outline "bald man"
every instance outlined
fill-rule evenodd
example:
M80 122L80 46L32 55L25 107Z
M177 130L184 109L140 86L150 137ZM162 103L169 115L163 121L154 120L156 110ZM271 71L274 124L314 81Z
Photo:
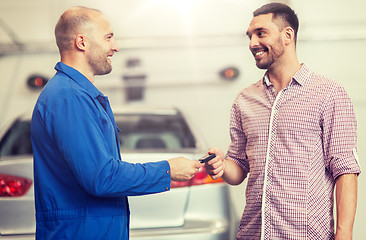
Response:
M181 158L177 158L153 163L133 164L121 161L118 131L108 99L93 84L95 75L102 75L110 73L112 69L111 58L119 49L115 41L113 31L109 22L100 11L83 7L75 7L66 11L59 20L55 29L55 35L61 58L55 67L57 72L44 88L38 99L33 112L31 127L31 135L34 153L34 175L36 222L36 239L82 239L89 240L103 239L124 240L129 239L129 212L127 196L157 193L170 190L170 180L183 181L192 178L201 166L200 162Z

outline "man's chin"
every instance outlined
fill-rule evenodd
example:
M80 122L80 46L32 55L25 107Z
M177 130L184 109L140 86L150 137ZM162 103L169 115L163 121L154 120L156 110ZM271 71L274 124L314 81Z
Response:
M263 61L258 60L257 62L256 60L256 66L260 69L265 69L265 70L270 68L274 62L275 61L264 61L264 59L261 60Z
M100 71L95 74L96 75L104 75L109 74L112 70L112 66L110 66L110 67Z
M268 65L266 64L262 64L257 62L256 65L259 69L268 69Z

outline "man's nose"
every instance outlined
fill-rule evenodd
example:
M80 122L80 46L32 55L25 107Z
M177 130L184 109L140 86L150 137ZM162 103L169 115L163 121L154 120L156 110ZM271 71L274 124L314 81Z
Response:
M115 39L113 37L112 42L112 50L116 52L120 52L118 51L120 50L117 43Z
M252 36L249 43L249 48L251 49L257 47L259 44L258 38L256 36Z

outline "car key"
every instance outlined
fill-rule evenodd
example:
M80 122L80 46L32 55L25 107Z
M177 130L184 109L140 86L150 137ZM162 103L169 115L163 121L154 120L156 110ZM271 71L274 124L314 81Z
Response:
M216 154L212 153L210 153L210 154L203 157L199 159L200 163L205 163L212 159L216 157Z

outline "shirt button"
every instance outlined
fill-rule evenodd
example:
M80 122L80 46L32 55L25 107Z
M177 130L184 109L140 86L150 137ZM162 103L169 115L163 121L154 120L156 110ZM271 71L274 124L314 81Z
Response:
M166 187L166 190L169 190L169 187Z
M170 174L170 171L168 169L167 174Z

